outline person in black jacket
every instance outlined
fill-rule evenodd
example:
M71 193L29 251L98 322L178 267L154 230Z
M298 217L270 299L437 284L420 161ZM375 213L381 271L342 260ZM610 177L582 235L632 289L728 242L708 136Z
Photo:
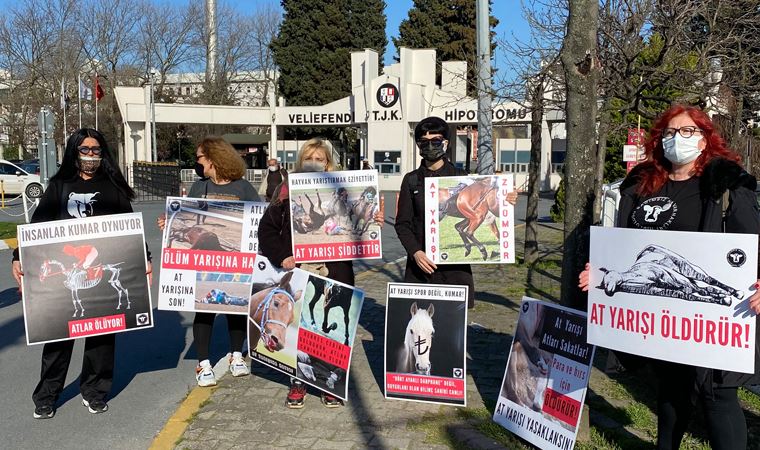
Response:
M645 148L646 160L635 167L620 186L621 195L616 226L628 228L704 232L759 233L760 219L755 194L756 180L739 166L740 157L729 149L705 113L692 106L675 105L663 113L654 124ZM658 422L657 449L678 449L694 409L696 399L701 402L704 410L710 444L715 449L746 449L747 433L746 422L737 397L737 387L744 384L755 384L760 381L756 374L742 374L651 359L657 376L658 388L657 408ZM634 369L648 360L632 355L618 354L625 367ZM759 279L748 302L755 314L760 313L760 293L756 290L760 284ZM579 288L588 291L590 267L588 263L579 277ZM756 334L756 371L759 348Z
M266 210L259 224L258 232L260 253L269 259L274 266L290 270L296 267L296 261L292 253L292 245L290 203L287 178L274 190L272 200ZM335 165L332 156L332 146L328 140L317 138L313 138L304 143L299 152L296 165L296 172L307 172L334 171ZM355 282L352 261L335 261L323 263L311 263L312 266L322 266L320 274L345 284L353 286ZM295 379L291 379L291 387L287 396L287 407L292 408L303 408L306 391L306 385ZM335 407L343 405L340 400L330 395L322 393L322 402L327 407ZM382 224L384 212L380 211L375 217L375 221Z
M259 190L259 194L264 194L267 202L271 202L275 189L285 180L287 180L288 173L286 169L281 167L277 159L273 158L268 160L268 169Z
M465 171L457 168L445 157L449 133L449 126L443 119L432 116L422 120L415 128L415 141L422 159L419 168L406 174L402 181L399 194L395 226L395 230L408 255L404 277L404 282L413 283L468 285L468 308L474 308L474 284L471 267L467 264L436 265L425 254L425 238L424 181L425 177L460 176L468 175ZM516 204L517 192L512 192L506 197L511 204Z
M61 166L58 171L51 179L32 218L32 223L133 212L130 202L134 197L134 193L127 183L109 150L105 138L98 130L84 128L73 133L68 139ZM94 414L105 412L108 408L106 398L112 386L114 365L115 333L86 338L80 382L80 389L83 404ZM35 405L34 418L41 419L52 418L55 414L56 403L63 388L74 345L74 339L43 344L41 376L32 396ZM16 248L14 252L12 267L14 277L21 289L23 273ZM71 194L91 194L93 200L86 205L78 205L69 200ZM152 273L149 251L148 274Z

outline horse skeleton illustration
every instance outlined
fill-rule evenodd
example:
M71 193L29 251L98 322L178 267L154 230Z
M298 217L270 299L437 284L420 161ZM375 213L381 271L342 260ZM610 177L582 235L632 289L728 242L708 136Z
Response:
M92 288L98 285L103 278L104 271L110 271L111 274L108 282L116 291L118 295L118 303L116 309L121 309L122 303L122 293L126 300L126 309L130 309L131 305L128 289L123 287L119 279L121 268L117 267L124 262L112 264L103 264L92 267L101 270L96 270L93 277L88 277L88 270L74 266L68 270L64 264L56 260L45 260L41 265L39 278L42 282L48 277L59 275L65 275L64 286L70 290L74 309L74 313L72 317L76 317L78 311L80 317L84 317L84 308L81 300L79 296L79 290L88 289ZM53 272L51 266L59 266L60 272Z
M603 289L608 296L612 296L617 292L621 292L675 298L690 301L713 303L725 306L730 306L734 298L740 301L743 297L743 292L721 282L707 274L703 269L687 260L678 254L658 245L650 244L639 253L634 264L628 270L621 272L600 268L604 275L598 289Z

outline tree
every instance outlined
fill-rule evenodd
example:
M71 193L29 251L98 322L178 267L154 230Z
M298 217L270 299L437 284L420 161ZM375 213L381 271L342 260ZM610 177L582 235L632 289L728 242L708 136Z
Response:
M467 82L467 89L468 95L473 95L477 90L477 51L476 42L477 38L476 29L476 2L472 0L414 0L414 6L409 10L408 18L403 20L399 27L399 38L393 38L394 45L397 49L401 47L414 48L431 48L436 49L436 77L440 82L441 76L441 62L453 60L466 61L468 65ZM489 21L491 30L498 24L498 20L491 16ZM494 31L491 35L491 50L492 54L496 47L493 41Z
M350 53L371 46L382 53L385 44L384 31L385 16L383 12L384 2L380 1L362 2L358 0L283 0L284 17L278 35L272 43L275 62L280 69L278 81L278 94L285 97L289 105L297 106L326 104L351 95ZM346 137L339 129L323 129L317 130L305 129L307 135L318 133L333 138ZM373 28L358 32L358 28Z
M577 284L577 277L588 260L589 250L589 228L591 224L594 192L594 166L596 159L596 133L597 87L600 69L597 54L598 0L570 0L567 24L567 31L560 55L566 82L566 109L567 151L565 163L566 199L564 230L564 251L562 269L561 304L585 309Z

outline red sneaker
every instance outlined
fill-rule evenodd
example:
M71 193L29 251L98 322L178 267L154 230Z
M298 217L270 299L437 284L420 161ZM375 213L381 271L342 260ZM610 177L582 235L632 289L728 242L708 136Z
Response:
M299 381L293 381L291 384L290 389L287 395L287 407L293 409L301 409L304 405L304 400L306 393L306 388L305 384Z

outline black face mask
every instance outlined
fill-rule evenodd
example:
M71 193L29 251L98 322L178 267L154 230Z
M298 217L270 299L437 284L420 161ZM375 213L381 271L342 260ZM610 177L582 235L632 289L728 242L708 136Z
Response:
M204 173L204 167L202 164L198 163L196 163L195 166L195 173L201 178L206 178L205 174Z
M433 162L437 161L444 157L445 153L445 144L443 139L431 139L429 140L425 139L417 141L420 156L426 161Z

